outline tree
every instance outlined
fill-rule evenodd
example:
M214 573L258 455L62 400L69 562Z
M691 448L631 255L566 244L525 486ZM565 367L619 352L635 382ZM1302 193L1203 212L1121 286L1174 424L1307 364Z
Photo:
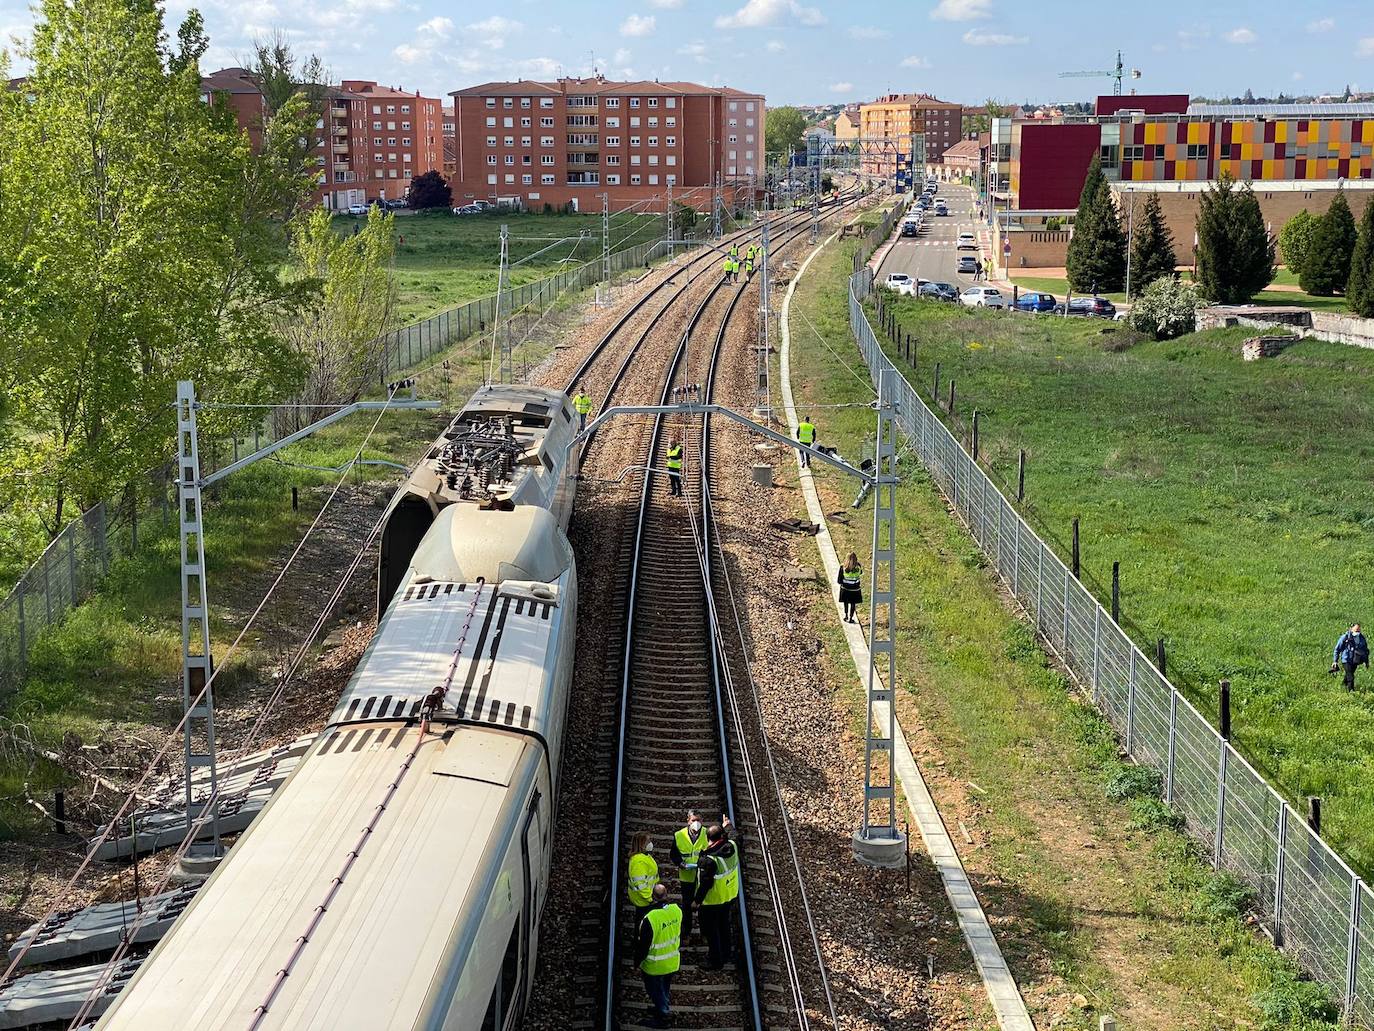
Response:
M834 183L833 176L828 173L824 173L821 178L820 186L822 193L829 193L833 191L834 187Z
M391 318L395 295L389 269L393 254L394 217L374 205L358 233L341 235L333 230L329 211L319 206L300 216L290 227L292 261L285 275L288 281L306 288L307 301L279 320L278 331L308 372L296 401L311 407L356 401L363 388L375 381L382 353L375 343ZM308 409L298 415L303 425L319 416Z
M1363 318L1374 318L1374 204L1367 201L1360 222L1358 236L1351 263L1346 289L1346 304L1353 313Z
M1173 279L1177 263L1172 235L1164 218L1158 194L1151 192L1147 197L1143 210L1135 219L1131 244L1131 291L1133 296L1138 296L1151 284L1163 278Z
M1338 190L1326 213L1317 220L1299 281L1304 291L1315 296L1330 296L1345 290L1357 236L1355 222L1342 189Z
M1125 235L1099 160L1095 157L1089 167L1067 252L1066 266L1070 290L1080 293L1117 291L1123 288L1126 256Z
M203 102L199 62L207 44L199 15L192 11L169 43L158 4L122 0L41 0L31 39L20 50L30 70L23 92L0 90L0 284L7 318L24 349L18 373L28 388L11 396L13 433L24 441L22 466L0 470L0 505L22 507L54 535L70 517L73 501L82 508L123 488L132 477L166 461L175 439L167 408L179 379L193 379L207 400L258 403L281 398L298 384L302 370L273 331L274 319L300 302L302 291L281 277L282 227L274 215L307 199L316 171L291 159L298 139L312 132L316 116L294 98L283 104L255 153L224 104ZM241 412L206 410L201 426L210 434L252 418Z
M1196 310L1200 303L1194 285L1169 276L1157 280L1150 284L1132 305L1129 317L1131 327L1158 340L1171 339L1194 331L1196 327Z
M1274 279L1276 242L1266 230L1261 209L1248 183L1237 190L1233 177L1224 172L1216 182L1202 192L1197 223L1197 252L1196 279L1202 296L1215 303L1234 304L1247 302Z
M1006 106L991 98L987 98L983 107L977 114L970 116L966 119L967 124L963 127L966 135L970 133L977 134L990 131L992 121L996 118L1004 116Z
M696 227L700 216L698 210L692 205L676 200L673 205L674 231L680 238L684 237L688 232Z
M778 154L786 157L804 150L804 134L806 127L805 116L796 107L784 106L768 109L765 118L765 147L768 154Z
M250 67L252 76L262 94L269 116L277 114L292 97L303 95L312 111L321 108L328 94L328 73L319 57L312 55L299 62L286 36L279 29L266 38L256 39L253 44L254 52Z
M440 173L434 169L413 177L409 190L408 197L409 205L415 209L431 209L440 208L447 209L452 206L452 197L451 188Z
M1292 275L1301 276L1314 232L1319 219L1304 208L1286 222L1280 231L1279 242L1284 263Z

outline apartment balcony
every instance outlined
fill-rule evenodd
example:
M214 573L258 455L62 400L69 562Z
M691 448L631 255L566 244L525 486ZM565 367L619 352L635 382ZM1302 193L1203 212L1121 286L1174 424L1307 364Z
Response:
M340 118L345 118L349 117L350 111L348 103L336 103L330 106L330 112L333 117Z
M350 149L349 144L345 143L334 143L331 147L331 152L336 155L344 155L348 154Z
M570 141L565 145L569 153L599 152L601 144L598 139L586 142L577 143Z
M332 169L335 175L346 173L351 171L351 165L346 163L335 163Z
M346 137L349 132L349 126L345 124L340 125L334 125L331 130L333 136L338 137L342 136Z

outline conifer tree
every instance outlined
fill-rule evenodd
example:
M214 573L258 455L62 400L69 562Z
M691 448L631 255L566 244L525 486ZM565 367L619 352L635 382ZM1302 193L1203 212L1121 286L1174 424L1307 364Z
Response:
M1076 293L1120 291L1123 287L1126 261L1126 240L1119 216L1111 197L1110 188L1102 172L1099 159L1094 158L1088 170L1067 252L1066 269L1070 288Z
M1274 279L1276 244L1272 236L1267 232L1259 205L1248 183L1238 189L1229 173L1223 173L1214 184L1202 193L1197 224L1197 254L1196 277L1202 296L1213 303L1234 304L1247 302Z
M1133 296L1138 296L1153 282L1174 275L1177 263L1172 236L1163 215L1162 207L1157 194L1150 192L1142 210L1134 220L1131 244L1131 265L1130 288Z
M1348 308L1356 315L1366 318L1374 318L1374 203L1366 202L1360 223L1357 241L1351 263L1346 289L1346 300Z
M1300 284L1307 293L1317 296L1329 296L1345 290L1357 237L1357 229L1343 190L1338 190L1327 212L1320 218L1312 236L1300 278Z

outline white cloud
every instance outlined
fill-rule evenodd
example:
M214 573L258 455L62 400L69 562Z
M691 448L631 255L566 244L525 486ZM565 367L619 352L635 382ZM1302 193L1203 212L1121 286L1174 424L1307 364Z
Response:
M692 58L696 63L703 64L711 63L708 54L708 49L705 43L701 41L692 41L678 48L677 53Z
M1361 57L1374 57L1374 36L1369 37L1364 37L1358 40L1356 51L1356 56Z
M786 49L786 45L779 40L771 40L766 43L765 48L769 53L783 53Z
M401 44L394 48L393 53L398 60L405 64L415 63L428 58L429 54L428 50L408 44Z
M930 17L935 20L964 21L990 17L990 6L991 0L940 0L939 4L931 11Z
M858 40L876 40L885 39L891 37L891 32L882 28L867 26L854 26L846 30L849 36Z
M649 36L654 33L657 19L653 16L641 16L637 14L631 14L620 24L619 31L622 36L640 38Z
M505 44L505 37L519 32L524 28L521 22L495 15L481 21L467 25L466 30L478 39L482 44L491 49L502 49Z
M683 6L685 0L649 0L650 5L656 8L663 9L677 9Z
M825 23L826 19L818 8L805 6L797 0L746 0L745 5L731 15L718 16L714 25L718 28L757 28L791 21L808 26L817 26Z
M910 68L927 69L931 67L930 62L924 57L914 55L904 58L900 63L902 67Z
M829 88L832 93L845 94L852 92L854 87L852 83L846 81L832 84Z
M1178 30L1177 35L1181 49L1189 50L1195 49L1201 41L1205 41L1211 37L1211 29L1205 26Z
M437 16L423 23L418 27L420 32L430 34L440 39L447 39L455 27L454 23L451 19L441 16Z
M1224 34L1224 38L1228 43L1240 45L1246 45L1255 43L1258 39L1256 33L1247 27L1239 27Z
M1000 46L1023 45L1029 42L1029 36L1016 36L1008 34L987 32L970 29L962 37L964 43L973 46Z
M1326 17L1308 22L1306 26L1306 32L1314 34L1327 32L1335 28L1335 20L1330 17Z
M631 51L627 48L618 48L613 57L613 62L618 65L622 65L628 62L631 58Z

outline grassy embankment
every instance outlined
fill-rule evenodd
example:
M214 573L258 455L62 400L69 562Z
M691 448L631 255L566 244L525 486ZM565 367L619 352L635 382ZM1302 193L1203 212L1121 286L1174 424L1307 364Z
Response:
M154 518L141 523L139 553L117 561L94 595L35 641L25 682L0 704L0 718L26 727L38 747L58 751L68 731L90 744L135 737L151 742L180 719L180 617L179 546L174 517L169 526ZM206 498L205 540L213 651L221 657L289 550L310 523L339 474L308 469L303 466L340 467L353 457L377 415L365 412L348 418L295 445L228 478ZM52 789L69 781L57 766L8 747L0 749L0 839L40 829L42 817L24 801L25 790L38 801L50 803ZM382 417L362 456L409 464L420 456L442 426L442 412L391 412ZM242 684L261 680L263 669L295 645L278 634L253 632L215 681L222 705L243 704ZM459 399L483 378L487 355L469 343L452 350L449 390L438 373L421 377L421 396ZM359 466L349 477L396 483L400 472L383 466ZM532 343L517 353L517 362L538 363L549 346ZM269 608L263 615L268 623L292 623L293 616ZM298 602L312 609L327 597L324 593ZM300 510L291 508L291 487L300 487ZM221 749L235 748L235 740L221 740ZM339 544L349 554L359 541Z
M1064 1028L1096 1027L1096 1013L1113 1012L1132 1028L1329 1027L1321 992L1297 980L1287 961L1245 927L1240 911L1244 895L1231 878L1213 876L1133 769L1121 763L1112 731L1047 660L1027 626L1010 614L993 575L962 527L953 521L928 478L911 464L899 495L899 665L907 730L948 824L963 820L978 844L961 850L1034 1016ZM797 291L792 322L794 383L800 404L810 403L824 439L854 456L872 439L871 412L821 407L872 400L863 366L848 330L845 291L852 245L847 240L818 259ZM1072 447L1133 469L1162 455L1158 441L1139 441L1140 452L1099 442L1121 399L1064 380L1074 355L1121 362L1095 349L1097 325L1071 321L1042 366L1006 376L1038 400L1041 418L1083 425ZM976 400L985 389L956 358L961 349L970 365L1023 352L986 332L992 322L975 316L976 339L933 327L931 337L952 337L946 347ZM1087 539L1096 569L1113 556L1102 549L1103 526L1131 520L1140 505L1110 500L1118 473L1106 477ZM1057 462L1043 449L1033 452L1032 481L1037 498L1051 492L1052 463L1078 464L1077 454L1061 454ZM852 485L825 470L819 476L826 510L835 512L852 496ZM993 405L988 438L1001 468L1020 441L998 441L1010 416ZM835 526L838 547L866 551L866 517L860 512L849 527ZM1216 356L1210 344L1200 341L1158 348L1161 362L1184 361L1195 351ZM1159 401L1147 392L1128 407L1143 422L1163 421ZM826 641L841 683L853 678L841 641ZM1215 461L1174 470L1180 478L1206 477ZM1095 483L1104 473L1090 462L1091 472L1062 473L1073 482ZM1095 415L1071 420L1063 408L1076 398L1075 412L1091 403ZM1132 607L1142 605L1133 588L1126 595ZM800 314L820 331L825 347ZM944 318L964 316L940 307Z
M395 220L396 245L394 271L398 292L397 325L409 323L496 292L498 281L501 225L509 226L510 283L516 286L556 273L565 267L598 258L602 253L601 214L550 215L508 212L458 217L443 211L430 214L398 214ZM611 217L611 237L613 251L662 237L665 229L662 215L622 214ZM348 233L361 219L339 215L334 221L340 232ZM549 249L523 264L515 264L545 248Z

